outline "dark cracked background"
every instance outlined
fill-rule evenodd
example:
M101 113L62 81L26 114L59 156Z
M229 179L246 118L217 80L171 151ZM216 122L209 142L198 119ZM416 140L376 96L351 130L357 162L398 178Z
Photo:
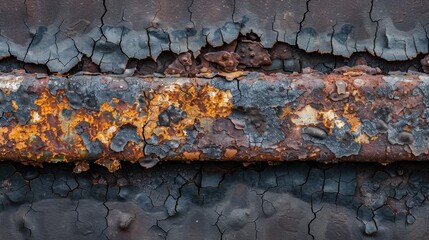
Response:
M146 171L136 165L128 165L114 173L108 173L104 168L93 166L90 171L77 175L73 174L71 165L53 164L40 168L4 163L0 164L0 239L201 239L402 239L425 239L428 233L429 163L397 163L386 166L374 164L351 164L323 165L303 163L291 163L274 166L259 164L244 167L235 163L206 162L189 164L164 163Z
M327 54L348 58L357 53L368 53L382 60L395 61L407 61L428 53L429 1L413 0L272 0L265 1L247 0L179 0L175 1L161 0L90 0L67 0L63 1L49 0L34 0L16 1L0 0L0 58L13 57L22 62L46 66L50 72L67 72L87 58L98 66L102 72L122 73L130 60L157 59L165 51L177 54L189 51L197 55L204 46L218 47L231 43L240 36L252 33L257 35L264 48L271 48L276 44L286 44L308 52ZM332 67L332 61L325 68Z

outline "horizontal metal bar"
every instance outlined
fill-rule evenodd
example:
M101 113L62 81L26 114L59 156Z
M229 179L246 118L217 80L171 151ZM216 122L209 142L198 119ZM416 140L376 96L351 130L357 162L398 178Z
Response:
M362 71L349 70L327 75L317 73L264 75L252 72L233 81L227 81L223 78L182 78L128 77L113 75L76 75L65 77L13 73L0 75L0 159L35 164L46 162L76 162L76 172L87 170L87 161L94 161L113 171L120 167L120 161L140 162L141 166L150 167L159 161L175 160L196 161L200 160L251 161L280 161L313 160L325 162L351 161L387 163L402 160L427 160L429 147L429 130L427 123L429 100L429 76L424 74L367 75Z

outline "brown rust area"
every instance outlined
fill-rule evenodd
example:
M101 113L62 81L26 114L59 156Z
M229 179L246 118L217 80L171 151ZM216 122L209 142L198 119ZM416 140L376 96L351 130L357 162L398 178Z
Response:
M263 47L261 43L255 41L247 40L242 40L242 41L238 43L237 50L238 55L240 56L239 61L243 68L248 67L260 67L264 65L271 65L272 63L270 56L271 57L267 50Z
M192 74L192 72L195 68L196 67L191 54L187 52L178 55L177 59L176 59L165 69L164 73L167 75L187 76Z
M239 63L240 57L237 53L224 51L219 51L217 52L213 52L207 53L204 55L204 59L209 62L217 64L218 67L222 70L226 72L232 72L237 71L237 67Z
M37 79L34 75L14 74L0 76L1 102L0 151L3 159L35 164L46 162L76 162L76 173L88 170L88 161L93 161L114 171L120 168L121 161L139 162L145 166L152 166L161 160L179 160L194 161L203 160L270 161L313 160L326 162L341 161L375 161L383 163L399 160L427 160L429 149L428 128L426 122L429 103L429 76L422 74L399 74L390 76L340 73L327 75L312 72L305 74L248 75L233 83L220 78L213 79L195 78L128 78L115 76L47 77Z

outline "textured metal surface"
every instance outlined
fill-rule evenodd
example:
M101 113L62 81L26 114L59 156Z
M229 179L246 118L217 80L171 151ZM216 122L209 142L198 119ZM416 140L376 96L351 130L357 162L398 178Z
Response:
M324 75L316 72L289 75L277 74L268 76L250 72L237 80L227 81L223 78L145 78L108 75L78 75L66 77L24 74L20 73L0 75L1 96L0 143L1 159L36 164L47 162L76 162L76 172L85 171L88 166L87 161L94 161L113 171L120 167L120 161L140 162L142 166L151 167L161 160L184 160L188 161L209 160L266 161L316 160L326 163L340 161L374 161L385 163L402 160L427 160L429 145L429 129L426 121L429 104L429 78L426 74L367 75L370 69L362 68L339 69L337 74Z

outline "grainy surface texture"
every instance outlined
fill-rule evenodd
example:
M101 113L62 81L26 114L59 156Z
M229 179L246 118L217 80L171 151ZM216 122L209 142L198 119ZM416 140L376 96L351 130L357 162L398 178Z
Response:
M124 0L120 1L108 0L70 0L66 1L46 0L36 0L16 1L0 0L0 57L14 56L22 62L46 65L51 72L67 72L86 56L104 72L123 72L129 59L158 58L163 51L169 51L177 54L190 51L198 55L199 50L205 46L219 47L233 42L241 35L252 33L257 35L263 47L271 49L277 42L290 44L308 52L328 53L339 56L348 57L357 52L366 52L389 61L414 59L419 53L428 53L429 1L401 0L364 0L360 1L340 0L293 0L245 1L223 0L216 1L206 0L178 0L173 2L164 0Z
M151 239L208 239L235 239L239 240L260 239L399 239L403 240L425 239L429 230L427 223L429 188L429 163L395 163L385 167L375 164L341 164L321 165L302 163L290 163L272 166L262 164L252 165L245 168L233 163L211 163L187 164L167 163L145 170L135 165L128 165L114 173L107 172L104 168L94 167L88 172L76 175L72 173L72 166L60 164L47 165L44 169L6 163L0 163L0 239L10 240L27 239L43 240L66 239Z
M274 161L314 160L327 163L341 161L373 161L384 163L402 160L427 160L429 147L429 130L427 123L429 84L429 75L417 73L412 74L376 75L378 70L364 66L340 68L330 75L313 72L302 74L280 74L266 75L253 72L232 81L226 81L223 77L208 78L187 78L129 77L109 75L76 75L65 77L15 73L0 75L0 137L1 159L38 164L46 162L75 161L77 172L85 171L88 165L87 161L94 161L112 171L119 169L121 161L137 162L146 167L151 167L160 161L175 160L197 161L201 160Z

